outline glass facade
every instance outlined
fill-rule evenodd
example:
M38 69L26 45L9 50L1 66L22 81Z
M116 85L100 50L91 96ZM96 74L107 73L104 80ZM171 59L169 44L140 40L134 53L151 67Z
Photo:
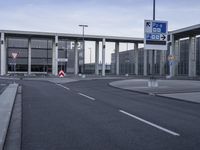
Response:
M42 72L51 73L52 71L52 59L53 41L50 39L31 39L31 72Z
M8 55L7 64L8 72L14 72L14 64L16 64L16 71L19 72L28 73L28 50L29 45L28 43L30 39L31 45L31 72L36 73L38 72L43 73L52 73L52 60L53 44L54 40L50 38L35 38L27 39L29 38L11 37L7 37L7 57ZM62 69L66 73L74 73L74 57L75 59L74 52L74 41L66 40L68 39L59 39L58 44L58 71ZM17 59L13 59L12 57L12 53L18 53ZM80 50L81 46L80 42L77 49ZM79 60L83 60L83 56L79 56ZM64 61L60 59L62 59L67 59L67 62L66 60Z
M180 40L180 61L178 63L178 75L188 75L189 69L188 71L189 65L189 41L188 39L186 40Z
M75 59L74 50L74 46L71 45L74 45L74 42L66 39L61 39L60 41L59 39L58 46L58 58L66 59L67 57L68 61L67 62L61 61L58 62L58 70L62 70L66 73L73 73L74 71L74 57Z
M7 53L8 57L7 61L8 67L8 71L14 71L14 65L16 62L16 71L19 72L27 72L28 70L28 39L22 38L9 38L11 37L7 38ZM12 57L12 53L18 53L17 59L13 59Z
M144 71L144 50L143 49L139 49L138 54L138 75L143 75Z
M135 74L135 67L134 60L135 62L134 58L135 60L134 56L134 52L132 51L123 51L125 52L120 52L119 55L119 73L123 75L126 74Z

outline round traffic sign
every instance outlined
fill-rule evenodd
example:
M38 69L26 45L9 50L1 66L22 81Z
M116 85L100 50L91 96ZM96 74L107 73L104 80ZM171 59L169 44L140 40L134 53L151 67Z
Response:
M173 55L169 55L168 57L168 61L174 61L175 60L175 56Z

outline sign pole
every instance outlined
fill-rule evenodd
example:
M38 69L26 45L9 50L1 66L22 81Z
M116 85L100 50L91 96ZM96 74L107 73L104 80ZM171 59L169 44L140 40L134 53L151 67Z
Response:
M152 76L150 80L153 80L151 81L150 81L152 85L151 86L155 85L157 83L153 83L156 82L155 73L155 49L153 49L152 52ZM153 20L155 20L155 0L153 0Z
M155 55L155 50L152 50L152 58L153 56L152 61L152 78L154 78L155 71L155 67L154 69L155 65L154 67L155 63L154 59ZM153 20L155 20L155 0L153 0Z
M15 82L16 78L15 80L16 76L16 59L18 55L18 53L14 53L13 51L12 56L14 63L14 84Z

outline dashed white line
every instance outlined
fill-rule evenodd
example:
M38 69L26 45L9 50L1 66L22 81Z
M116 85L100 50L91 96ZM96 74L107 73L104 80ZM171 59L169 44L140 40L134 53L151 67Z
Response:
M77 93L80 95L94 101L96 99L94 98L89 96L82 93Z
M177 133L167 129L155 124L141 118L131 114L125 111L121 110L118 111L120 112L131 117L140 121L154 127L158 129L168 133L175 136L179 136L181 135Z
M69 90L71 89L60 84L55 84L67 90Z

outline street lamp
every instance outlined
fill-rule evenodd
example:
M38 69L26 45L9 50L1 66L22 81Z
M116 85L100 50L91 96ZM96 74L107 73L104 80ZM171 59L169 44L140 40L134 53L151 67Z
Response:
M83 66L84 66L85 52L85 44L84 37L85 27L88 27L88 25L81 24L83 25L79 25L79 27L82 27L82 34L83 48ZM81 69L83 70L83 68ZM82 71L82 72L83 72L84 71Z

